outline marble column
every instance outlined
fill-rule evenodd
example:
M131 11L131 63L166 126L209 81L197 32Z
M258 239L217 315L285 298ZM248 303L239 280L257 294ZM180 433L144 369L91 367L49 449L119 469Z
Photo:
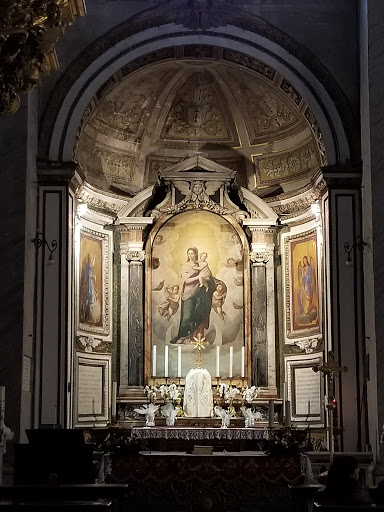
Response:
M276 384L276 345L275 308L275 292L274 245L275 233L274 228L270 226L261 226L257 224L257 219L253 219L253 225L247 224L252 236L250 259L252 267L251 286L252 284L251 297L252 308L251 315L251 339L252 363L251 372L253 384L264 389L268 395L276 395L277 391Z
M143 262L145 258L144 251L127 252L127 259L129 263L128 313L128 386L144 386L144 335L143 308L144 304L143 285Z
M266 284L266 264L268 261L268 255L261 253L251 253L252 271L252 307L251 311L252 335L252 382L259 387L267 387L268 379L267 335L267 307Z

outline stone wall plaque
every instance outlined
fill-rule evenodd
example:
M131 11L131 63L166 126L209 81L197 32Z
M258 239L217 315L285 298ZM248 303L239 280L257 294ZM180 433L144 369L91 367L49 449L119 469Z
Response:
M111 356L106 354L76 353L76 360L75 387L75 427L90 425L105 426L109 422L110 416L110 404L111 360Z

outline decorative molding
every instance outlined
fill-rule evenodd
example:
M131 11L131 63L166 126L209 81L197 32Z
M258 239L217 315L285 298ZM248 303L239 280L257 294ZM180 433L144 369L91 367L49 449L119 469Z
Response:
M77 349L88 353L97 352L102 353L100 352L105 352L105 353L109 352L109 347L112 343L112 341L94 337L90 336L79 335L76 338Z
M323 348L323 342L322 338L309 338L297 341L293 345L289 345L287 352L289 354L294 354L305 353L307 354L317 352L322 352Z

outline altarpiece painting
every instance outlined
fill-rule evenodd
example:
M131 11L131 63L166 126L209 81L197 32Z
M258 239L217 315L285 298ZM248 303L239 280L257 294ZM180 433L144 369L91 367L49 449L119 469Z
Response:
M244 267L244 252L246 245L245 237L234 228L227 220L216 214L204 211L188 211L172 217L158 229L153 238L151 258L150 293L151 346L157 345L157 375L164 375L165 367L164 351L168 352L168 373L170 377L176 376L178 371L178 347L181 347L183 376L196 365L196 352L190 342L199 334L207 340L207 345L203 353L203 366L214 376L217 372L217 353L220 353L220 375L228 377L230 368L230 357L232 352L233 377L241 375L242 349L245 343L244 313L245 293L244 283L249 279L248 272Z
M109 334L108 276L109 246L109 239L107 235L82 227L80 234L79 279L79 308L78 312L80 329L85 331L103 334Z
M319 295L317 235L316 230L286 238L285 243L286 267L286 301L287 305L286 309L287 313L286 319L287 333L287 338L296 338L318 333L320 330Z

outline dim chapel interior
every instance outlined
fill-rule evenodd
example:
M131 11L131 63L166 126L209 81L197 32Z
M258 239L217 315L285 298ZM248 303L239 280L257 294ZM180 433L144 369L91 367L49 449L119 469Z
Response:
M214 405L225 405L220 389L235 389L236 425L244 429L239 410L247 390L254 393L251 404L257 412L255 425L266 429L272 402L273 427L288 425L294 429L308 429L315 449L371 453L379 475L383 464L384 382L382 373L384 316L383 238L383 152L384 6L380 0L238 0L108 0L53 2L59 8L53 21L48 13L35 23L42 25L46 44L43 66L27 60L24 69L33 74L28 88L9 75L1 92L0 147L2 251L0 385L5 387L5 424L16 434L8 444L8 464L12 463L12 445L26 442L26 430L55 425L65 428L98 429L114 425L128 429L145 425L137 409L152 401L156 386L158 404L165 402L159 387L174 384L195 406L180 412L175 425L215 425ZM23 42L8 50L10 28L1 28L0 67L24 54ZM187 379L195 372L200 376L189 390ZM211 393L206 405L198 387Z

